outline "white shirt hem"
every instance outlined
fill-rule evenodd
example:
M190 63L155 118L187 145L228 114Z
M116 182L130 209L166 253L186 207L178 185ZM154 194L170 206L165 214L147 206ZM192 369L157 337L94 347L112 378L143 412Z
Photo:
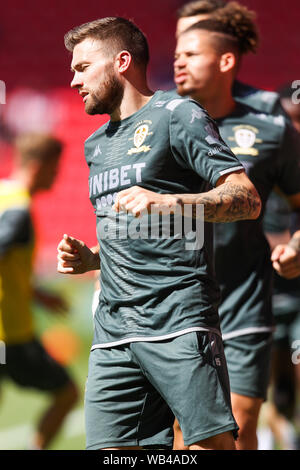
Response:
M156 342L174 338L189 333L199 331L207 331L212 332L221 336L220 330L214 328L196 327L192 327L183 330L177 331L177 332L159 336L152 337L148 336L139 336L127 338L121 340L108 343L96 344L91 347L91 351L97 349L108 348L118 346L129 343L136 342Z

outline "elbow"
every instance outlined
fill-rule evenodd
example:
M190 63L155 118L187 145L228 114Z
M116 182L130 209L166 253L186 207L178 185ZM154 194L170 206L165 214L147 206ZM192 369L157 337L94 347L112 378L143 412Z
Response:
M253 196L250 211L250 217L248 217L252 220L254 220L258 219L261 213L262 208L262 204L261 199L256 189L254 187L252 192L253 194Z

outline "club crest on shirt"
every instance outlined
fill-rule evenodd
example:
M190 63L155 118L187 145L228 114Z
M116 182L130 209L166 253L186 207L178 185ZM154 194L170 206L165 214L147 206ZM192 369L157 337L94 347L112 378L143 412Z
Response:
M136 129L134 136L134 144L138 149L143 144L148 134L149 128L150 127L146 124L143 124Z
M136 154L144 152L148 152L152 148L150 146L144 145L143 145L148 135L152 134L152 132L149 132L149 125L146 123L141 123L143 124L139 125L135 131L133 139L129 139L129 140L133 140L135 147L132 148L127 151L128 155Z
M259 150L253 146L257 143L262 143L262 140L257 138L257 134L260 133L258 129L252 126L246 125L241 125L233 128L234 133L234 137L229 137L229 140L235 141L238 146L236 147L231 147L232 152L237 155L246 155L259 156Z

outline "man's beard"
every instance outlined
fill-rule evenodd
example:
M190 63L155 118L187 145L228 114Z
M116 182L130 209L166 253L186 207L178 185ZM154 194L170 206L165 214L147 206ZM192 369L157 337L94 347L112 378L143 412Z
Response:
M94 92L90 92L88 99L85 105L85 109L86 113L90 115L101 114L107 114L111 115L120 105L123 98L124 88L121 82L119 81L114 73L112 64L108 64L105 71L106 76L104 82L99 86L98 90Z
M189 88L183 85L179 84L177 86L177 92L179 96L185 97L187 96L196 101L201 102L202 99L201 92L195 87L190 86Z
M185 96L189 95L189 90L186 90L183 85L179 84L177 86L177 93L181 96Z
M177 89L177 93L181 96L189 96L197 92L197 90L196 86L193 86L193 84L188 83L180 83L176 85Z

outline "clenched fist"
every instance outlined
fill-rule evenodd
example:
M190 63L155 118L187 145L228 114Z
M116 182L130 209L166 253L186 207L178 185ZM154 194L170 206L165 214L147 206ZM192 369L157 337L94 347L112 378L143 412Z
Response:
M131 213L133 216L138 217L143 214L149 213L149 212L165 214L182 213L182 201L178 196L174 195L156 193L137 186L131 187L118 193L113 209L117 212L124 211Z
M83 241L74 238L65 234L57 247L58 255L58 261L57 272L65 274L82 274L89 271L100 269L99 246L91 249L86 246Z
M279 275L288 279L292 279L296 277L300 276L300 256L299 252L292 247L288 244L284 245L277 245L272 253L271 260L273 263L273 267Z

